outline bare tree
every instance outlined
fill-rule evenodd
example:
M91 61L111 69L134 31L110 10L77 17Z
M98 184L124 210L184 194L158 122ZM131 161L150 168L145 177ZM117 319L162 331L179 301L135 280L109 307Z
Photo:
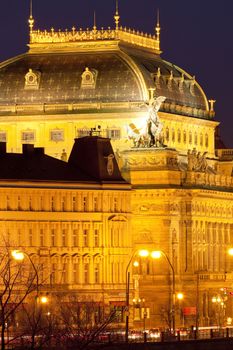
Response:
M15 320L16 314L19 309L31 294L38 291L38 270L28 255L26 259L23 254L16 256L20 252L13 249L6 241L0 249L0 312L1 332L0 336L1 340L1 349L4 350L7 344L11 341L9 337L9 330Z
M60 303L60 315L63 328L60 334L63 340L66 344L67 348L73 349L73 348L81 350L85 349L92 343L98 340L99 336L113 323L116 318L116 310L110 310L109 308L94 301L81 300L77 300L76 298L69 297L68 301Z

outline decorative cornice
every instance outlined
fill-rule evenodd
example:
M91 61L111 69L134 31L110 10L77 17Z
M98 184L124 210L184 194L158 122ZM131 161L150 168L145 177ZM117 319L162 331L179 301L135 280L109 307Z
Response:
M80 28L78 31L74 26L69 32L68 30L62 31L61 30L55 31L52 27L51 31L31 30L30 35L30 45L31 50L35 44L58 44L62 47L69 43L73 44L82 42L83 43L89 42L108 41L115 40L124 42L132 45L137 46L155 51L155 53L160 54L160 40L154 35L148 34L130 29L120 27L116 29L111 29L109 26L108 29L100 28L102 29L96 29L96 27L90 30L88 27L85 31Z

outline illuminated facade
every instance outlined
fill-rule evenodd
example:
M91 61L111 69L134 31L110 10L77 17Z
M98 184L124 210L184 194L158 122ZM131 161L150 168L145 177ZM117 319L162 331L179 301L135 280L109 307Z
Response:
M232 290L233 276L231 258L227 256L227 249L233 245L233 205L232 150L215 150L215 130L219 123L214 120L214 100L208 100L196 80L182 69L162 59L160 47L160 26L157 22L154 36L119 27L119 14L117 9L114 17L115 29L97 29L95 23L91 30L51 31L34 30L34 17L29 17L30 39L29 52L0 64L0 142L7 142L7 152L20 153L23 144L33 144L37 147L44 147L46 154L64 161L68 160L74 138L93 135L110 138L120 170L132 188L126 183L119 188L119 183L107 188L97 185L74 185L64 184L65 178L56 179L56 184L51 186L51 182L40 184L40 176L29 183L23 177L16 188L3 181L1 201L2 229L19 245L28 247L47 264L48 260L52 273L53 285L60 285L61 290L77 292L108 304L122 307L125 299L125 271L132 252L140 248L165 251L175 271L176 290L184 293L184 300L176 303L177 323L189 325L197 321L196 313L198 309L200 324L206 325L216 322L217 309L212 304L212 296L224 294L224 316L232 316L232 302L224 293ZM147 327L167 324L164 320L167 307L169 315L172 295L171 269L165 258L155 262L141 259L140 268L132 270L133 276L131 303L133 309L132 298L145 298L144 305L136 305L148 309ZM136 147L128 132L130 125L138 126L147 113L146 104L155 96L167 97L159 109L159 117L163 125L164 147ZM141 308L136 308L129 318L140 328L142 320Z

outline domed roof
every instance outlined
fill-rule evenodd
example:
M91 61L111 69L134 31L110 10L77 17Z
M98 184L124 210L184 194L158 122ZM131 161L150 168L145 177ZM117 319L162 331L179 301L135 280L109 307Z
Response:
M31 50L27 53L2 63L0 67L0 114L10 111L2 106L17 105L32 105L37 106L94 103L93 109L98 109L97 103L141 103L147 99L149 89L155 90L155 96L166 96L166 102L162 105L161 110L183 114L194 115L200 117L209 117L208 104L205 94L195 80L181 69L161 58L158 52L153 52L152 48L142 47L119 39L114 41L109 38L104 43L103 39L100 45L88 46L88 41L79 46L62 49L55 43L43 43L41 47L31 45ZM114 104L110 107L114 109Z

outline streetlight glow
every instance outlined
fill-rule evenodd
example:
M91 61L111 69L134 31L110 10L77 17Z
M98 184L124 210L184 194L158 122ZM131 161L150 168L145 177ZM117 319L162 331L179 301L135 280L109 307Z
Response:
M151 257L154 259L158 259L161 258L162 254L161 251L152 251L151 253Z
M139 249L138 255L141 257L148 257L149 255L149 251L144 249L140 250Z
M40 299L40 301L42 304L46 304L48 302L48 298L46 296L42 296Z
M233 248L229 248L231 249L228 249L228 254L231 256L233 256Z
M16 260L19 260L20 261L24 259L24 253L19 250L13 250L11 253L12 257Z
M139 262L138 261L134 261L133 265L134 267L138 267L139 266Z
M177 292L177 298L178 300L182 300L184 297L183 293L179 292L178 294Z

